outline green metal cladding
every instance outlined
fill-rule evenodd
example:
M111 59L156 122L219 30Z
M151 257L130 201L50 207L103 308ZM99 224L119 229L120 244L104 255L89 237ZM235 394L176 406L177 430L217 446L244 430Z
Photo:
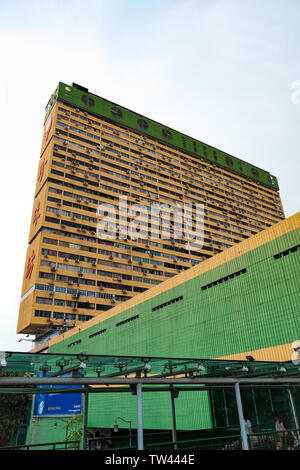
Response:
M55 92L52 96L46 108L45 121L57 99L93 114L115 122L145 135L156 139L182 151L213 163L278 191L279 189L277 178L268 172L217 149L145 117L91 93L86 89L77 85L73 86L60 82Z
M175 357L214 358L290 343L298 339L300 327L299 315L300 295L300 248L300 228L291 231L219 266L101 322L99 316L99 323L50 347L49 352L62 353L77 353L84 351L89 354ZM134 422L135 412L135 397L129 397L124 394L113 394L103 397L92 395L90 402L89 426L111 427L115 416L130 415ZM176 402L176 408L178 429L191 429L208 428L212 427L208 397L206 392L193 392L189 394L181 393ZM163 429L170 428L170 401L167 395L156 393L152 394L144 393L145 428ZM282 252L287 254L276 258L274 256ZM103 330L101 334L94 334Z

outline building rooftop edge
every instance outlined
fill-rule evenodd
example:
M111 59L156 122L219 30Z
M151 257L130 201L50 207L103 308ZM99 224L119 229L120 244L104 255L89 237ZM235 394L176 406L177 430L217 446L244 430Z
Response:
M207 161L216 166L222 167L274 190L279 192L279 186L276 176L272 175L267 171L262 169L228 153L156 121L141 114L131 110L112 101L90 92L87 88L76 84L68 85L60 81L55 92L51 97L46 107L45 119L45 123L56 100L59 100L72 105L90 113L110 120L124 127L127 127L147 137L148 136L154 138L162 143L203 160ZM101 104L101 113L99 108Z

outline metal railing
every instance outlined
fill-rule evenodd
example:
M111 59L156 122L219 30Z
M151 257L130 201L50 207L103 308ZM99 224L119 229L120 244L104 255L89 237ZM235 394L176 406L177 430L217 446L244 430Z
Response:
M299 443L299 435L300 437L299 429L288 429L290 430L278 431L269 431L251 434L248 438L249 450L293 450L295 446Z
M25 444L18 446L14 446L0 447L0 451L5 450L75 450L75 451L80 449L80 447L81 441L75 440L73 441L66 441L49 443L35 444Z
M175 442L168 440L157 442L145 442L145 450L196 450L242 450L242 441L239 432L229 435L203 438L202 436L198 438L179 440ZM292 450L299 443L300 429L292 429L283 431L267 431L254 433L248 436L249 450ZM3 450L72 450L79 451L82 447L82 441L76 440L72 441L68 441L38 444L32 444L17 446L0 447L0 451ZM107 451L126 450L136 450L136 438L134 441L132 447L126 446L108 446L106 441L97 438L88 440L85 450L103 450Z
M220 437L220 436L215 437L192 439L181 440L174 442L173 441L149 444L145 444L145 450L174 450L176 445L176 450L219 450L223 449L226 450L230 448L233 450L237 450L241 449L241 445L240 434L235 435L225 436Z

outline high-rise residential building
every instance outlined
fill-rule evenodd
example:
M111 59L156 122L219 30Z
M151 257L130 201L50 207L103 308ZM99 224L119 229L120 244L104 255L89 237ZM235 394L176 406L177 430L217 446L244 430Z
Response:
M37 343L88 320L206 259L284 219L277 178L268 172L96 95L76 84L68 85L60 82L46 107L43 135L26 259L17 333L37 335ZM177 221L171 209L175 206L186 210L191 224L183 236L179 236ZM201 240L187 244L188 234L198 234L195 207L202 205L204 209L204 222ZM99 237L99 219L112 222L110 237ZM153 207L161 212L151 219L143 212L136 218L137 203L152 214ZM138 219L138 227L134 237L127 227L133 227ZM166 237L165 226L166 220L170 228Z

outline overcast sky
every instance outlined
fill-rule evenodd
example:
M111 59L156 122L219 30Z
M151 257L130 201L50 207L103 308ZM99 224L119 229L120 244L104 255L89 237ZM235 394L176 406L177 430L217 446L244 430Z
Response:
M2 255L0 329L0 350L25 351L31 348L31 342L19 341L25 335L16 335L17 319L42 134L44 110L50 96L59 81L80 83L94 93L181 131L266 170L278 177L286 217L300 211L299 183L300 55L300 4L299 0L34 0L0 0L0 46L1 164Z

